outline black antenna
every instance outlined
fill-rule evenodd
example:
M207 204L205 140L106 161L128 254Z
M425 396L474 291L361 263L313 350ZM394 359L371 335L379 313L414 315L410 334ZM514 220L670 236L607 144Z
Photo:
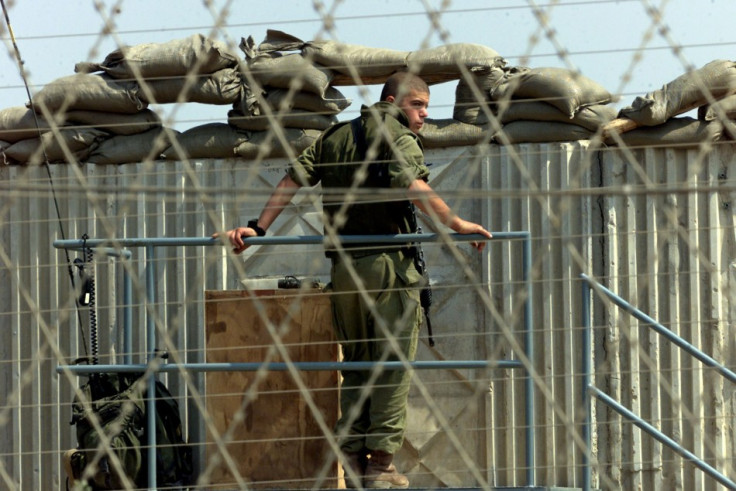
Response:
M40 127L32 96L30 91L24 66L11 24L6 6L4 0L0 0L4 16L14 51L17 63L25 88L36 128L40 137L42 133ZM58 223L62 240L66 238L55 189L45 146L42 139L39 140L43 151L43 164L46 170L54 203ZM69 255L68 249L64 249L68 272L71 282L73 291L76 291L73 268ZM81 321L81 315L78 302L76 302L78 323L80 327L85 355L87 355L88 352Z

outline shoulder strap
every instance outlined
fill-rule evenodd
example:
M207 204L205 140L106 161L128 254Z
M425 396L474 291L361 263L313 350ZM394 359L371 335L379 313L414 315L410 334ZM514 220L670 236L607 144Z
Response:
M367 144L365 135L365 131L361 121L361 117L357 117L350 122L353 136L353 140L356 146L356 153L361 161L365 159L367 151Z
M380 186L389 187L390 183L390 178L388 170L388 155L384 154L379 156L378 160L370 162L368 168L368 173L374 183L378 183ZM353 140L356 147L356 153L357 161L365 161L368 146L361 116L354 119L350 122L353 135Z

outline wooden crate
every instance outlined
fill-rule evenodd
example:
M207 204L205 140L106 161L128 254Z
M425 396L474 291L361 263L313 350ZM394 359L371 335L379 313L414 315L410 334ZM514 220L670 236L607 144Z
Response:
M221 436L231 430L231 443L225 445L233 461L230 467L223 458L210 474L210 484L237 487L232 465L251 488L312 488L332 453L323 432L290 373L274 371L261 373L244 372L207 372L206 377L206 403L210 422ZM262 290L254 292L236 291L205 291L206 310L206 360L213 363L263 362L274 343L274 336L269 332L268 325L277 331L292 361L337 361L339 349L333 335L329 297L318 290L306 295L290 290ZM301 371L299 375L307 387L331 435L338 416L338 373L333 371ZM338 487L338 466L334 461L327 469L327 479L320 485L332 488ZM221 453L208 429L205 469L213 457ZM275 352L272 361L284 361Z

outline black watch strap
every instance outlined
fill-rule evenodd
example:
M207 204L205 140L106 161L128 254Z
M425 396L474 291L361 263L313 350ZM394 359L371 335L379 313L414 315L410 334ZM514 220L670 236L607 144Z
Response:
M261 237L266 235L266 231L258 225L258 219L254 219L249 221L248 222L246 227L251 228L256 232L257 236Z

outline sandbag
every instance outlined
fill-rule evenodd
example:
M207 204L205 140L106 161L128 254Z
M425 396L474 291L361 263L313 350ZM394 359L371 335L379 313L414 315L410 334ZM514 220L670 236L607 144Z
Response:
M277 51L295 51L300 50L306 46L306 42L296 37L279 30L267 29L266 38L258 46L256 51L262 53L269 53ZM242 37L240 47L248 57L254 57L251 36L247 40Z
M721 138L723 131L723 125L719 120L707 122L688 117L670 118L666 123L655 126L644 126L619 134L620 138L627 147L654 146L691 146L706 142L714 142ZM610 138L605 141L609 144L618 144L617 139Z
M271 54L261 54L248 61L248 67L253 77L261 87L269 86L278 88L289 89L293 87L296 91L307 91L323 97L334 75L331 70L311 63L299 54L291 54L283 55L279 53Z
M157 127L161 127L161 121L158 115L149 109L146 109L137 113L131 114L112 113L97 111L70 111L64 114L67 125L82 125L96 128L117 135L129 135L141 133Z
M63 110L84 110L132 114L147 108L148 104L140 98L138 83L115 80L107 75L87 74L78 74L59 78L43 87L35 96L34 105L36 110L40 115L43 107L52 112Z
M445 75L449 77L458 78L462 75L462 66L469 70L505 66L506 62L497 51L483 45L468 43L457 43L413 51L407 56L407 64L409 71L424 77Z
M273 113L280 126L287 128L297 128L323 130L327 129L338 121L334 115L326 115L295 109ZM253 116L251 115L245 115L241 112L236 110L232 110L228 112L228 124L236 128L253 131L263 131L273 126L272 121L264 115Z
M304 130L291 128L285 128L284 131L286 141L282 142L274 133L269 131L257 132L251 132L248 140L239 144L235 151L237 156L251 160L259 158L274 158L295 157L316 140L321 135L321 131L308 129Z
M378 77L387 77L397 71L406 69L408 52L382 48L376 48L342 43L334 41L313 41L304 46L302 53L308 59L312 60L316 63L348 77L352 77L355 73L359 78ZM358 85L356 80L353 85Z
M505 72L502 67L491 67L489 68L480 68L472 69L469 77L462 77L459 81L455 93L455 104L453 110L453 119L466 123L473 124L485 124L490 121L483 107L485 107L492 112L490 94L493 88L503 80ZM475 92L480 92L480 99L479 99Z
M41 115L35 115L32 110L22 106L17 106L0 110L0 140L12 143L31 138L39 137L39 133L44 133L49 131L49 125Z
M86 73L97 71L102 71L117 79L133 79L139 76L145 79L159 77L175 77L185 75L193 71L198 74L210 74L225 68L231 68L237 66L238 58L233 54L228 52L226 45L222 42L211 40L200 34L196 34L185 38L171 41L164 43L149 43L126 47L113 51L99 64L91 63L78 63L75 67L75 72Z
M711 104L703 105L698 108L698 119L702 121L712 121L716 119L721 119L732 120L736 119L736 95L731 95L719 100L718 100Z
M75 110L56 114L61 120L57 124L63 128L75 126L83 126L96 128L115 134L136 134L161 125L159 117L152 111L147 109L132 114L95 111ZM11 143L26 139L38 137L39 132L36 128L36 120L42 133L50 132L50 124L40 115L34 115L32 110L25 107L13 107L0 111L0 138Z
M86 158L86 162L98 164L114 164L135 163L153 160L161 160L163 151L170 147L172 137L177 138L180 132L170 129L156 128L145 132L132 135L119 135L108 138L98 143Z
M84 161L92 150L93 145L109 136L106 132L94 129L63 129L58 132L58 136L52 132L45 133L39 137L19 141L13 144L5 150L5 154L10 158L18 162L36 165L43 163L45 155L41 149L42 144L49 162L65 162ZM70 155L63 151L65 145L72 154Z
M621 109L620 116L631 119L640 126L654 126L663 124L670 118L694 108L708 103L707 92L714 99L720 99L726 96L736 93L736 62L725 60L714 60L698 70L682 75L656 91L647 94L643 97L636 97L631 106Z
M146 82L149 95L146 90L141 89L141 99L150 103L165 103L190 102L217 105L232 104L244 98L244 94L248 89L243 82L239 70L232 68L226 68L211 74L197 75L195 79L190 81L184 76L150 80ZM186 85L188 85L186 93L182 94Z
M491 100L500 101L504 99L526 99L543 101L552 105L571 118L581 109L587 106L612 102L612 95L601 85L579 73L563 68L545 67L543 68L533 68L517 74L510 72L507 80L495 87L491 93Z
M515 121L505 125L500 131L493 135L491 142L501 144L561 142L584 140L591 139L593 132L577 125L567 123L557 122L525 121Z
M578 125L591 131L596 131L602 126L616 118L619 110L609 105L595 105L585 107L578 111L572 119L555 107L545 102L537 101L509 101L499 105L498 114L501 123L505 124L515 121L524 120L560 122Z
M177 142L186 154L182 156L173 145L162 152L163 157L168 160L182 160L186 158L232 158L236 157L235 149L242 143L248 141L251 132L236 129L225 123L209 123L188 129L180 134Z
M447 147L475 145L479 143L487 142L490 138L490 131L488 126L471 125L451 119L432 119L426 118L423 126L419 133L420 138L424 148L440 148Z
M337 114L344 110L350 105L352 101L348 99L337 89L333 87L328 87L323 96L308 92L301 91L290 94L288 90L284 89L265 87L265 101L273 111L284 109L298 109L326 115ZM252 115L264 114L258 102ZM240 110L245 114L249 113L241 107Z

